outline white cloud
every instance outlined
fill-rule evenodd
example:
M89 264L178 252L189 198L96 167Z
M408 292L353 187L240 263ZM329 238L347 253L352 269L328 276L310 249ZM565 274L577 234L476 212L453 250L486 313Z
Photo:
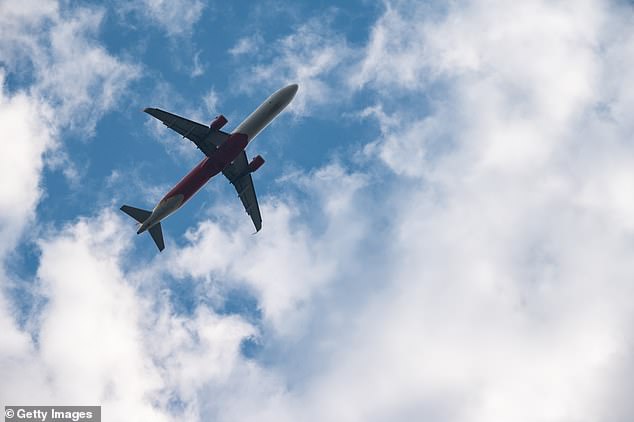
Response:
M205 106L207 114L211 116L215 113L218 113L218 109L220 102L220 97L216 91L213 87L204 95L203 100Z
M86 132L91 135L98 119L116 104L131 82L139 76L141 70L136 66L115 58L93 40L94 33L100 26L103 19L103 12L81 9L68 19L58 20L50 33L50 49L38 51L38 81L34 88L35 94L45 97L56 110L56 118L62 124L68 124L73 129Z
M203 75L206 67L200 62L200 55L201 51L199 51L194 55L194 59L193 68L191 74L192 77L197 77Z
M634 309L627 299L632 293L631 205L632 150L621 135L632 124L626 119L606 121L596 110L597 103L625 104L631 96L626 74L613 75L615 56L629 62L630 36L622 37L623 19L597 2L561 3L531 2L520 5L502 2L455 3L440 21L417 22L427 8L415 8L413 3L391 4L374 28L358 73L351 76L352 85L380 92L380 103L361 114L379 118L382 136L366 148L396 174L410 176L415 180L396 178L394 192L383 199L394 211L391 235L384 238L387 259L368 264L374 267L387 266L389 284L359 309L329 309L356 321L322 334L336 345L332 366L307 381L298 414L316 415L313 419L482 421L501 420L539 421L606 420L604 400L622 381L605 375L621 365L614 357L632 354L629 328ZM426 92L445 97L421 103L419 112L396 104L391 96ZM312 345L323 340L317 333ZM621 409L628 403L611 403ZM622 91L605 89L619 85Z
M366 231L355 240L375 237L383 252L368 259L368 250L319 255L320 241L334 238L306 237L300 230L282 230L274 222L275 233L293 233L293 239L267 245L266 270L256 263L242 277L257 291L266 317L285 303L308 301L307 311L293 305L272 323L286 322L303 311L301 322L279 348L290 348L275 368L296 386L287 395L272 395L267 407L249 408L249 397L235 419L284 420L356 420L523 421L606 420L613 416L627 421L632 415L628 399L610 397L624 385L617 373L631 371L632 342L629 328L634 315L631 265L633 150L626 141L630 123L632 91L623 68L631 59L632 38L625 28L631 27L632 14L601 2L554 3L534 1L523 5L486 1L451 4L446 13L418 22L429 8L411 3L390 4L374 28L364 56L349 79L351 89L369 89L378 94L378 103L360 114L379 118L382 136L364 149L370 158L374 155L396 175L385 183L392 188L368 209L363 188L342 214L351 225L359 214L378 224L388 214L387 230ZM213 225L196 233L195 241L202 245L228 245L227 255L254 256ZM196 276L235 277L231 264L212 262L202 266L192 260L185 266L204 270ZM317 295L291 295L297 279ZM304 241L315 247L309 255L324 259L304 260ZM328 283L312 282L315 271L335 269L318 277ZM283 277L273 268L291 268L294 277ZM326 197L335 200L340 192L325 185ZM420 96L420 103L398 102L398 98ZM326 206L328 200L312 202L311 210ZM371 290L348 281L361 278ZM282 245L292 244L292 259ZM346 233L348 228L341 224L336 233Z
M82 219L40 243L41 255L37 275L39 293L47 303L35 317L37 321L27 333L11 325L7 333L11 342L0 348L0 363L6 382L0 393L6 403L78 402L100 404L105 414L119 420L178 420L196 418L202 405L199 393L202 388L214 384L232 384L234 371L249 374L249 369L239 353L240 341L256 333L254 328L237 316L219 316L203 306L199 307L191 317L177 316L160 294L144 298L138 286L156 292L157 278L143 279L143 271L139 275L121 270L133 234L125 229L121 216L106 212L90 219ZM174 405L174 399L183 402L184 406Z
M205 5L201 0L136 0L132 1L119 2L119 11L126 13L132 12L141 16L150 21L151 23L160 27L171 37L191 34L193 26L198 22L202 16Z
M355 72L350 74L350 81L353 86L360 87L371 81L377 80L385 83L389 83L409 89L418 89L428 76L424 73L425 56L424 31L428 28L424 25L420 24L412 26L410 21L426 22L425 15L426 7L416 7L412 4L403 7L409 12L404 14L397 8L387 1L385 12L373 27L368 44L365 48L365 53L359 67Z
M38 41L37 34L41 29L42 24L59 13L57 2L49 2L43 3L36 0L10 0L0 3L0 61L3 67L22 65L38 48Z
M251 54L255 53L257 48L263 43L263 41L260 35L256 34L257 35L248 36L240 38L232 48L228 50L229 54L235 57L247 54Z
M34 215L37 203L41 195L40 176L44 163L43 154L48 150L55 147L57 134L54 128L49 125L46 117L50 118L52 113L50 108L22 92L12 96L5 92L4 75L0 73L0 122L4 135L4 151L0 156L0 178L5 182L0 184L0 236L3 240L0 250L0 256L4 256L8 251L12 250L26 224Z
M9 23L2 26L4 39L0 44L0 62L12 73L22 73L26 68L33 81L26 81L30 87L29 94L56 109L51 124L59 128L69 128L92 136L98 119L115 105L130 83L139 76L139 68L134 64L119 60L108 53L94 38L102 23L104 12L100 9L82 8L63 14L53 1L48 8L22 8L9 1L3 19Z
M348 46L344 37L330 30L329 17L312 19L298 27L294 32L276 40L266 52L274 56L266 60L261 56L255 63L241 78L240 85L246 90L263 84L270 89L276 89L288 83L299 83L300 89L288 109L297 115L308 115L314 108L345 99L345 95L339 92L335 86L331 86L330 81L341 72L352 51ZM260 42L243 39L231 50L236 54L248 54L252 52L251 43Z
M203 279L209 275L215 280L244 285L254 292L261 307L266 324L282 335L296 335L302 326L311 297L335 279L337 274L338 260L352 253L365 231L366 219L352 214L355 204L356 194L366 183L360 174L349 174L337 164L319 170L309 177L298 175L294 177L300 185L315 201L309 209L300 210L286 201L264 202L261 207L267 229L250 238L247 230L248 217L239 208L241 204L235 203L214 210L214 215L226 222L225 227L243 227L243 230L224 230L216 224L204 223L187 235L191 245L178 252L167 267L179 277L186 275ZM315 224L321 220L325 226L319 233L310 231L305 217L310 215L310 223ZM223 245L223 254L214 253L218 245ZM338 195L334 196L330 194L336 187Z

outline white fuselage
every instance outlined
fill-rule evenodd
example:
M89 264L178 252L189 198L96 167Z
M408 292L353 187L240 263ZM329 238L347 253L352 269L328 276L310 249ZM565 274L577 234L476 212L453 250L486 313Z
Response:
M241 123L232 131L232 134L239 133L246 134L249 141L253 140L257 135L261 131L291 102L298 89L298 84L292 84L280 89L271 95L254 111Z

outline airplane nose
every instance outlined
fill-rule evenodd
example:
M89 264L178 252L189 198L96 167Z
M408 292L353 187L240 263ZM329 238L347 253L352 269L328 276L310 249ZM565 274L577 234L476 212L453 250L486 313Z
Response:
M292 99L298 90L298 84L292 84L288 86L287 85L286 89L289 93Z

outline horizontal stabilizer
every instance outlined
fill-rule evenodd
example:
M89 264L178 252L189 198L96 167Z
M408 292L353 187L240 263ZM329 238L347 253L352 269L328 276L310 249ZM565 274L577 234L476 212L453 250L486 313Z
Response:
M140 223L145 222L150 216L152 212L145 210L125 205L123 205L120 209L134 219Z
M165 248L164 243L161 225L160 222L155 225L149 229L149 232L160 252Z

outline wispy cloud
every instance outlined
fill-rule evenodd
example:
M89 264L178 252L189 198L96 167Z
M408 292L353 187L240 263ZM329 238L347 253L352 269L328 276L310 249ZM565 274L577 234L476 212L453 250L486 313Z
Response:
M120 95L131 82L139 76L140 70L137 65L114 58L95 40L104 16L104 10L81 8L63 15L55 6L28 14L20 8L8 7L8 13L2 17L12 23L6 26L8 34L0 45L0 56L10 72L20 72L23 68L32 69L32 81L27 81L31 95L42 100L55 109L55 115L52 122L55 126L73 129L91 135L98 119L118 101Z
M193 68L191 72L191 76L193 77L197 77L203 75L205 71L205 67L200 61L200 51L199 51L194 55L194 59Z
M220 105L220 99L219 95L213 87L203 96L203 102L204 102L207 114L211 116L214 113L218 113L219 103Z
M299 83L300 89L290 108L292 112L298 115L309 114L312 108L346 98L331 83L342 70L342 66L346 64L352 51L348 46L345 38L330 28L330 18L312 19L298 27L290 34L275 40L265 51L257 50L252 47L258 40L251 38L242 39L232 50L234 55L259 53L253 57L255 64L242 75L240 85L245 89L251 89L255 86L265 86L271 89L286 83Z
M135 0L118 2L118 11L121 13L132 13L146 20L150 23L159 27L170 37L178 37L191 35L194 25L201 19L205 4L199 0Z
M229 54L235 57L243 55L252 54L256 51L257 47L261 45L263 41L261 35L255 34L257 35L253 35L240 38L233 47L228 50Z

